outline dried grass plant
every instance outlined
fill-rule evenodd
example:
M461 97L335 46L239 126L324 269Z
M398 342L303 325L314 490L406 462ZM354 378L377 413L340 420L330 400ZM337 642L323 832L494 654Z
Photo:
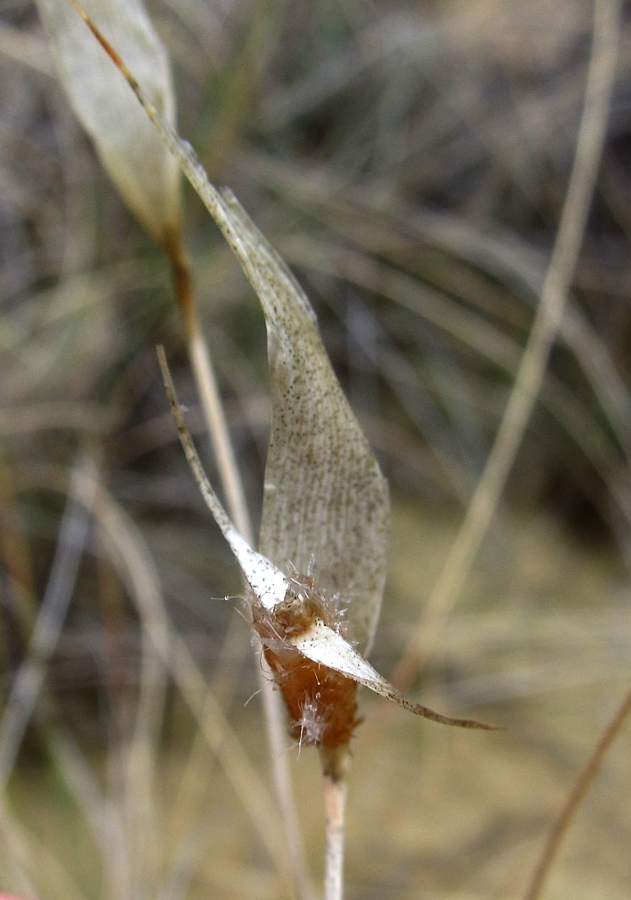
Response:
M622 793L629 767L622 731L628 714L629 449L627 157L628 32L617 1L535 3L519 15L509 2L441 3L412 10L376 4L203 4L190 1L149 10L176 68L181 124L215 182L230 183L263 232L297 271L316 307L327 351L389 480L394 503L388 588L373 664L414 698L509 726L493 737L436 728L361 699L366 721L353 742L346 897L541 897L548 877L555 897L627 896L630 880L625 850L631 825ZM136 167L116 185L165 256L134 225L101 172L59 89L41 28L28 5L4 2L0 32L0 115L5 173L0 238L3 339L0 479L5 707L0 726L0 889L31 897L316 897L322 854L320 780L308 750L289 749L271 692L267 706L276 776L268 780L262 718L248 697L259 689L234 561L210 525L173 437L152 347L166 344L198 443L211 434L210 482L221 486L236 529L253 545L247 506L258 516L269 413L262 321L225 244L188 199L183 219L174 163L155 138L130 92L130 113L93 126L119 147L124 129L157 147L152 165L138 137ZM329 851L327 898L341 897L341 846L333 839L341 794L328 791ZM173 87L163 67L151 99L174 122ZM109 174L122 167L95 137ZM187 349L195 388L178 358ZM285 548L261 547L277 565Z

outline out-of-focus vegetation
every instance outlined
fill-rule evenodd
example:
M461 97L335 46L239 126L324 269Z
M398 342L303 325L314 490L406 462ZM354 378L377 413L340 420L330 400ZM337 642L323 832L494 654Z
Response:
M0 781L9 789L0 806L0 887L52 898L276 898L288 895L263 838L198 735L198 726L147 637L153 609L163 610L207 677L253 767L245 773L269 786L262 721L256 701L243 705L257 688L247 626L238 615L238 571L201 501L176 440L155 361L155 343L166 344L202 450L205 439L165 260L124 209L66 104L33 7L23 0L0 0L0 481L1 701L5 710L20 666L29 658L38 702L20 743L16 722L0 719ZM193 143L214 181L228 184L293 268L314 303L332 360L389 478L394 505L390 579L373 659L385 675L392 671L435 583L490 449L525 345L552 247L571 168L591 46L592 4L581 0L438 0L412 3L357 0L157 0L148 7L174 62L181 133ZM602 165L572 292L536 407L493 526L415 690L432 706L509 726L497 735L463 733L389 713L365 697L366 723L357 736L349 812L347 883L351 898L521 897L550 827L584 762L631 683L631 561L631 262L631 33L627 14L622 23L620 56ZM191 192L186 193L186 229L198 295L251 508L258 515L268 419L264 327L256 302L227 247ZM614 746L554 868L549 895L560 898L627 897L631 888L628 733ZM318 760L291 751L308 852L315 868L322 854ZM93 510L85 516L68 491Z

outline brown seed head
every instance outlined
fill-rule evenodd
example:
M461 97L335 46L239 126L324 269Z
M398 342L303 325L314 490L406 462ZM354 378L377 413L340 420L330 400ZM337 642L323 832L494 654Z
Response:
M317 618L331 627L341 631L336 611L318 591L309 576L292 576L292 586L283 601L271 610L267 610L257 601L252 602L252 622L264 645L264 653L287 707L289 719L289 733L298 741L325 749L331 749L347 744L360 720L357 715L357 683L327 667L309 660L291 644L290 639L306 632Z

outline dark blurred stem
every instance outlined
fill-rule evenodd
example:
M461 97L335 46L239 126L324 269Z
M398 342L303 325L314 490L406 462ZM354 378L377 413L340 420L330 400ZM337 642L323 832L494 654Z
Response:
M21 524L19 510L14 488L14 475L0 447L0 553L6 571L7 593L10 600L9 609L20 629L20 636L26 645L37 611L37 594L34 581L32 562L27 541Z
M66 504L59 531L58 540L48 582L29 639L28 652L13 680L9 697L0 722L0 786L5 788L10 778L24 734L45 681L47 661L57 645L72 595L89 531L95 467L94 461L81 450L74 465ZM86 483L86 475L92 479Z
M590 757L567 801L547 841L524 900L536 900L540 897L546 880L559 851L562 841L566 834L580 804L601 768L605 755L621 730L631 712L631 690L630 690L605 730Z

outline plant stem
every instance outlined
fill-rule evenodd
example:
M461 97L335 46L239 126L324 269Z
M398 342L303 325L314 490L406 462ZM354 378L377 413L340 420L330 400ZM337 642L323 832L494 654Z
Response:
M249 544L253 543L252 529L242 486L234 456L233 450L213 368L207 345L200 331L198 318L196 317L189 325L189 353L206 423L212 438L221 480L226 496L227 505L237 529Z
M178 234L169 237L164 246L171 264L173 285L177 300L184 317L187 334L189 355L207 429L209 433L217 461L220 479L225 493L228 510L239 533L252 545L253 541L252 528L242 485L232 446L210 354L202 333L198 312L193 293L190 267Z
M324 900L343 900L343 874L344 852L345 822L345 810L347 791L347 783L344 777L337 779L325 773L324 778L324 792L326 823L326 838L325 883Z
M344 887L343 876L345 828L345 812L347 792L347 773L351 759L348 744L333 748L320 748L324 779L324 790L326 833L325 881L324 900L343 900Z

